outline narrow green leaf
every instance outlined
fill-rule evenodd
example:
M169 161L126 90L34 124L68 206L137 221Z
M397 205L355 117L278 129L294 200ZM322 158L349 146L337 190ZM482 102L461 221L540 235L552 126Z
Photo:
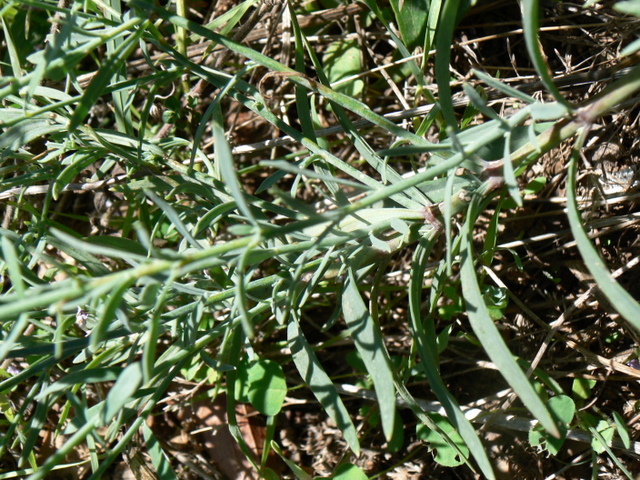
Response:
M443 0L431 0L428 5L429 12L428 13L427 29L424 46L425 57L428 56L434 41L437 31L437 26L440 18Z
M91 467L93 471L97 470L99 467L99 462L100 460L98 456L98 450L96 446L96 439L93 435L86 436L87 446L89 451L90 461Z
M237 403L236 390L238 387L239 370L232 370L227 372L226 399L226 412L228 420L229 431L237 443L245 457L256 470L259 470L259 466L256 462L255 457L249 448L245 439L238 425L236 407ZM233 327L227 330L224 345L224 351L220 353L222 361L229 362L233 361L236 362L243 361L243 355L242 350L246 337L242 329Z
M142 384L143 376L141 363L137 362L129 365L120 373L117 380L107 395L105 402L105 407L101 417L103 424L109 423L122 409L132 398Z
M0 136L0 150L8 150L17 152L21 148L38 138L45 138L49 135L66 130L66 127L49 119L40 117L38 118L29 118L14 125L6 129Z
M156 357L157 346L159 345L159 338L162 332L160 316L169 295L174 293L173 286L175 282L175 270L171 270L170 274L162 287L153 307L153 312L148 319L146 323L147 330L145 335L147 335L142 357L143 375L145 383L149 381L153 376Z
M133 136L133 130L131 110L126 108L127 100L127 96L131 93L121 89L114 89L112 93L113 104L116 123L118 130L129 135ZM119 0L108 0L108 6L111 8L105 8L104 12L107 19L117 23L122 23L122 2ZM113 73L107 84L114 85L127 80L126 61L116 62L113 68ZM106 43L106 47L108 58L118 55L121 48L125 48L124 45L126 41L120 36L115 35L110 37Z
M249 68L246 67L236 72L233 77L229 79L216 98L207 108L199 121L199 124L193 137L192 145L199 145L206 130L209 126L209 119L220 110L219 102L228 95L233 89L237 81L241 79L248 72ZM193 148L190 158L190 169L192 169L194 164L195 158L199 151L197 148ZM220 179L219 168L219 162L216 166L211 168L210 171L216 179ZM206 159L206 155L202 156Z
M99 150L86 154L73 155L71 164L67 165L54 181L51 191L54 200L58 199L60 194L64 188L76 178L79 173L100 158L104 156L104 151Z
M290 460L284 455L279 446L275 441L271 441L271 447L281 458L294 474L298 480L313 480L313 477L295 463Z
M20 458L20 463L23 464L27 462L33 455L34 450L41 439L41 433L44 429L47 422L47 414L51 406L48 402L41 401L36 403L35 411L29 419L27 424L29 425L27 438L21 445L22 451Z
M226 35L234 28L251 6L252 6L259 0L250 0L248 1L244 1L239 5L235 6L221 15L216 16L213 20L206 25L207 28L213 31L218 31L222 35ZM197 35L191 35L191 41L195 43L200 39Z
M511 131L507 131L505 134L503 162L503 173L505 185L506 185L511 198L517 206L521 207L523 204L511 159L511 154L512 150L511 146L512 138Z
M302 378L309 387L329 416L337 425L351 449L357 456L360 452L360 447L357 432L347 410L339 396L336 388L318 360L314 352L304 336L296 320L292 319L288 324L287 334L294 362Z
M24 313L20 313L13 324L10 331L0 344L0 362L4 362L10 352L13 352L18 343L19 340L24 339L23 333L30 324L28 315Z
M52 227L51 233L62 242L57 242L55 238L48 240L52 245L60 249L88 267L90 271L95 275L107 275L109 271L104 264L91 254L120 258L134 265L147 260L146 251L142 249L133 247L133 241L124 238L118 239L112 238L109 240L99 236L92 239L82 240L74 236Z
M23 277L21 263L18 257L14 244L6 235L2 235L1 242L1 247L4 261L5 261L9 273L9 277L13 288L19 297L23 297L26 289Z
M320 122L317 122L317 114L314 103L314 96L307 96L308 90L301 86L297 85L295 93L296 99L295 103L303 134L314 142L318 142L315 132L315 128L320 126ZM295 71L302 72L306 71L307 65L307 59L305 55L305 46L309 47L309 43L303 33L297 19L295 8L291 3L287 2L285 7L288 8L291 19L291 25L295 40ZM325 139L321 139L320 144L323 148L327 148L327 143ZM330 187L330 191L335 190Z
M513 357L491 317L484 302L476 274L473 255L472 236L472 228L475 210L479 199L475 196L469 207L469 213L461 234L462 238L461 253L461 279L468 318L475 333L488 355L531 413L537 418L546 430L554 436L558 437L560 432L550 413Z
M236 366L226 364L219 361L211 357L202 351L201 350L200 356L204 363L213 369L218 372L225 372L235 370Z
M353 265L348 270L349 275L342 296L342 307L344 318L357 349L363 360L373 381L379 405L383 429L386 439L390 440L393 436L396 406L396 400L394 383L389 356L383 341L379 325L371 316L357 288L357 282Z
M95 235L82 240L88 244L100 247L95 250L99 252L99 248L105 248L112 252L123 252L118 258L126 258L128 253L138 259L146 258L147 250L138 242L127 238L104 235ZM107 253L103 250L105 254Z
M473 69L473 74L490 87L495 89L504 93L506 97L511 97L519 99L526 103L535 103L535 98L521 91L502 82L479 70Z
M474 88L465 82L463 85L463 89L465 93L469 99L470 103L475 107L484 115L493 120L503 121L497 113L491 108L487 104L486 99L479 94Z
M438 99L446 125L450 128L457 130L457 123L453 106L451 89L450 84L450 75L449 68L451 56L451 47L453 38L453 34L457 21L461 0L445 0L440 18L438 24L438 33L435 40L436 51L435 66L436 81L438 86Z
M280 160L276 160L272 161L268 160L260 161L260 164L277 170L283 172L287 172L304 176L308 178L314 178L322 180L325 182L333 182L339 185L343 185L349 187L360 190L369 190L370 188L358 182L347 179L340 178L336 178L329 173L321 172L298 167L296 163L292 163L288 161Z
M130 282L120 282L114 289L109 292L109 296L105 303L104 309L99 315L97 324L93 328L90 335L90 349L94 352L98 346L105 338L106 333L111 326L111 322L116 317L116 311L120 308L123 296L130 286Z
M247 221L255 226L258 223L246 199L246 194L242 189L236 171L232 153L224 133L222 119L222 115L219 104L216 104L216 108L213 114L213 123L212 127L214 135L215 145L215 158L220 170L221 176L225 184L236 203L238 210L243 214Z
M178 231L188 242L195 249L202 250L203 248L193 236L188 228L181 219L179 213L168 203L162 199L152 191L145 189L145 194L155 203L159 206Z
M137 151L140 148L144 154L160 158L164 157L166 153L161 147L145 139L138 139L116 131L97 128L94 129L86 125L78 129L82 138L90 143L94 141L118 155L129 159L133 162L138 162ZM157 177L147 177L147 180L156 183L162 183L161 179Z
M416 249L413 259L409 292L410 325L414 336L425 374L433 391L442 404L448 416L449 420L454 426L475 459L485 478L492 480L496 478L487 454L473 426L465 416L457 402L447 389L440 375L438 362L439 354L435 327L433 321L430 317L425 321L426 328L421 317L422 294L425 270L433 245L437 241L435 237L430 240L422 239ZM432 292L434 296L432 303L434 307L437 295L433 289L438 290L437 281L432 287ZM443 433L443 438L450 440L448 445L453 447L456 443ZM432 423L425 423L429 428L434 429L433 422L429 416L424 416ZM457 251L459 242L455 242L454 247ZM446 265L440 265L443 273Z
M47 396L55 393L62 392L77 384L90 384L104 382L114 381L118 378L118 374L122 371L122 367L103 367L101 368L88 368L70 373L64 376L46 388L36 396L36 400L42 400Z
M142 25L129 35L107 59L102 64L98 72L93 78L89 86L87 87L70 120L68 128L72 131L81 124L88 114L91 108L109 84L114 75L117 75L117 71L123 64L125 60L137 46L139 40L150 23L150 20L146 20ZM111 36L107 41L107 43L115 37Z
M547 89L559 103L571 108L568 101L564 97L554 82L548 66L545 60L545 56L542 50L539 38L539 19L540 13L539 0L522 0L522 16L525 41L529 54L531 60L542 82Z
M584 262L598 286L609 302L612 307L640 332L640 305L613 277L600 256L593 246L584 229L576 198L576 177L578 157L577 153L572 156L568 173L567 198L567 213L572 233L576 241L576 244Z
M594 436L592 443L592 448L598 452L606 451L608 455L616 465L626 476L630 480L637 480L637 476L632 475L632 474L614 453L609 445L613 434L613 429L607 429L602 432L598 429L591 427L588 429Z
M391 0L391 4L400 32L402 39L409 50L412 50L424 44L428 14L427 9L431 3L423 0Z
M7 48L7 52L9 57L12 69L12 74L16 77L20 77L24 74L16 47L11 34L11 31L6 24L4 14L0 19L2 23L2 28Z
M631 438L625 420L617 411L612 412L614 424L615 422L617 433L626 449L631 449Z
M240 256L234 277L236 302L235 307L239 311L242 326L248 338L252 339L254 335L253 315L247 302L247 286L250 280L251 273L247 273L247 269L250 264L250 256L253 250L257 248L260 241L258 236L254 235L251 242Z
M56 467L63 463L66 456L70 454L88 435L95 431L95 426L92 421L81 426L64 444L64 445L47 458L43 465L36 470L27 478L30 480L42 480L46 478L56 478L48 474Z
M158 475L158 480L177 480L177 476L173 470L167 456L152 431L145 422L143 425L143 433L149 455Z

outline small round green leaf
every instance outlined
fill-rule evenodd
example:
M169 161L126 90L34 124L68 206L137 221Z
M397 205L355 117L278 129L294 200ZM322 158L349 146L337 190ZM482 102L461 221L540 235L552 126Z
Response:
M361 64L361 52L357 42L350 40L340 40L330 44L327 49L323 57L323 61L328 79L332 84L338 82L351 76L356 75L362 71ZM339 84L334 90L355 97L361 93L364 87L364 82L360 79L355 79L347 83Z
M435 460L438 464L449 467L453 467L461 465L469 455L469 451L464 441L446 418L438 414L433 413L429 415L440 429L442 433L431 429L426 424L419 424L416 428L417 437L421 440L428 443L431 450L435 451ZM442 436L444 435L448 436L448 441ZM451 444L455 444L456 448Z
M360 468L352 464L342 464L336 471L333 477L332 476L333 480L367 480L368 477L364 474Z
M556 419L560 421L563 426L569 425L573 419L576 410L574 401L569 397L565 395L558 395L550 399L548 403L549 408Z
M248 396L250 402L261 414L272 416L277 414L280 410L284 401L287 392L287 388L282 367L277 363L270 360L261 360L250 366L247 372L249 385Z

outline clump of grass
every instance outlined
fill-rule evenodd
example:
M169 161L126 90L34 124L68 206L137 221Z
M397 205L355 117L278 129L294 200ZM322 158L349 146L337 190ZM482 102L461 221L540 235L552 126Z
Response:
M485 90L462 85L463 101L452 95L451 54L455 30L466 10L456 3L391 2L390 10L368 1L359 7L365 22L375 22L395 47L396 67L382 78L393 92L401 81L434 104L387 117L372 98L378 85L353 77L364 68L357 41L334 38L331 44L315 41L315 20L303 29L296 18L303 6L242 3L208 21L179 1L176 9L133 0L123 5L28 1L3 5L5 72L0 89L3 221L1 242L3 295L0 301L2 328L0 400L5 417L0 450L6 477L46 478L54 470L72 468L88 478L102 478L115 460L124 458L141 468L132 446L143 442L154 470L163 478L177 478L179 467L148 422L172 396L181 380L199 385L183 402L224 396L230 431L256 472L268 479L278 477L268 459L275 452L297 478L310 478L280 447L276 434L287 397L304 388L307 400L332 419L346 443L331 473L360 479L357 458L375 427L390 452L402 450L405 435L421 440L442 467L464 467L494 479L493 463L478 433L476 423L530 431L531 443L558 455L566 438L589 443L594 454L605 452L621 472L632 475L610 447L635 448L617 411L610 422L574 413L593 386L570 391L527 355L516 357L500 328L511 304L529 313L501 280L494 260L504 253L497 240L507 210L524 206L522 178L563 141L573 143L567 182L567 217L578 249L604 297L633 330L640 328L637 302L611 275L588 235L576 194L578 158L595 124L614 109L626 105L640 89L640 69L635 65L597 94L576 105L557 86L538 41L540 9L536 1L524 1L522 20L527 53L549 99L544 102L478 69L471 72ZM509 423L503 412L477 411L460 403L443 374L448 359L476 347L490 360L523 416ZM291 42L261 53L240 38L264 14L276 26L281 7L290 21ZM261 453L253 452L237 419L236 404L249 404L266 419ZM269 143L231 127L243 117L288 137ZM517 99L517 108L500 114L487 99L499 96ZM358 427L348 395L364 398L364 428ZM391 346L388 333L397 328L409 338L401 349ZM385 267L396 264L408 277L394 285ZM332 372L335 345L350 363ZM40 433L65 439L50 452ZM638 377L632 368L616 362L615 370ZM430 403L415 392L427 382ZM422 47L423 54L415 58L408 48ZM272 147L269 160L255 154ZM484 229L484 243L476 241L480 224ZM432 64L436 84L424 73ZM412 418L399 414L399 406L409 409ZM244 145L230 145L233 133ZM405 167L418 160L421 169Z

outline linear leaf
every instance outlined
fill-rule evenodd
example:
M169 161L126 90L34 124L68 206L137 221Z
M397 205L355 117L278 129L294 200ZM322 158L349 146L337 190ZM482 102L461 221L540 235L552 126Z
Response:
M118 47L106 60L101 66L98 72L85 91L72 116L68 127L71 132L82 122L87 115L99 96L101 95L125 60L138 44L138 40L146 30L146 26L151 22L147 20L125 40ZM107 43L115 37L115 35L107 39Z
M142 428L147 448L153 464L158 474L158 478L162 480L177 480L177 476L173 470L165 452L153 433L146 423L144 423Z
M454 111L450 83L450 77L449 68L451 57L451 49L453 34L457 21L458 12L460 7L460 0L445 0L437 28L437 34L435 38L436 55L435 60L435 70L439 102L444 119L448 127L453 128L457 130L457 124Z
M16 251L14 244L7 236L3 235L1 239L1 248L4 260L8 270L11 283L18 296L21 297L24 295L26 287L24 281L22 271L21 262Z
M297 320L292 319L288 326L287 332L294 362L300 374L327 413L342 432L345 439L354 453L359 456L360 449L357 432L347 410L339 396L336 388L318 360L314 352L301 331Z
M202 251L202 247L192 235L190 231L181 219L179 214L170 204L166 202L153 192L153 191L145 189L145 194L155 203L159 206L178 231L189 243L192 247Z
M525 41L529 54L531 60L542 82L557 101L569 107L569 103L563 96L554 82L548 66L544 58L544 54L541 47L539 39L539 17L540 13L539 0L522 0L522 6L523 14L522 16Z
M8 149L12 151L17 151L25 145L38 138L44 138L51 134L64 131L67 128L61 124L55 123L48 119L39 117L41 118L29 118L14 125L6 129L0 136L0 150Z
M583 227L581 218L576 199L576 176L578 155L576 153L571 160L568 173L567 202L568 216L572 233L576 241L576 244L585 264L602 292L613 307L633 326L640 331L640 305L613 277L602 259L593 246Z
M109 392L105 401L105 408L102 416L102 420L106 425L115 415L119 413L124 405L129 402L142 383L143 376L141 363L137 362L129 365L121 372L117 380Z
M253 225L257 225L257 221L246 199L246 194L241 187L235 168L233 157L229 144L225 136L223 128L223 118L219 103L215 103L216 107L213 114L213 123L212 127L215 141L215 158L220 170L221 176L231 195L235 201L238 209L245 217L247 221L251 222Z
M72 163L65 167L55 180L52 186L52 195L54 200L57 200L64 188L76 178L80 172L99 159L104 156L104 151L96 149L87 154L77 154L72 156Z
M107 241L100 237L89 239L85 241L56 228L53 228L49 231L56 237L47 239L51 245L62 250L87 267L91 274L96 276L109 274L109 270L105 268L103 263L91 254L109 256L113 258L121 258L131 264L135 265L140 262L147 261L146 252L140 249L131 248L132 242L125 239L113 240ZM128 248L122 248L127 244ZM61 242L56 241L57 237Z
M122 367L107 367L103 368L89 368L69 373L46 388L36 396L36 400L40 400L51 394L64 391L70 387L77 384L89 384L102 382L115 381L122 370Z
M470 213L464 225L461 235L463 236L461 248L461 280L468 318L476 335L491 359L497 366L501 373L529 410L540 422L549 433L555 436L559 436L560 432L550 413L517 363L508 349L498 330L490 316L482 296L475 269L473 257L472 235L473 215L479 198L475 197L468 208Z
M379 326L369 313L357 287L357 281L355 275L354 268L350 267L348 276L342 298L342 308L344 317L357 349L361 356L373 381L375 390L378 400L383 429L387 440L391 439L394 429L396 405L396 400L394 383L389 356L383 341Z
M527 103L535 103L535 98L507 84L502 82L479 70L473 69L472 70L475 76L476 76L490 87L502 92L509 97L517 98Z
M462 411L458 403L447 389L439 373L438 354L435 338L435 328L431 319L430 321L428 331L424 328L420 315L422 302L422 294L424 274L431 250L437 240L435 236L431 241L424 239L418 245L415 252L409 288L409 316L414 337L423 368L433 392L441 403L447 414L449 421L453 424L474 457L486 479L494 479L495 475L485 449L480 440L473 426Z
M90 337L90 350L95 351L100 343L104 340L106 333L111 326L112 320L116 317L116 313L123 301L123 296L127 291L132 283L125 281L118 284L113 290L109 292L109 296L106 302L103 310L99 316L98 321L91 332Z
M309 474L303 469L284 455L279 446L275 441L271 441L271 447L281 458L285 463L292 471L298 480L313 480L313 477Z

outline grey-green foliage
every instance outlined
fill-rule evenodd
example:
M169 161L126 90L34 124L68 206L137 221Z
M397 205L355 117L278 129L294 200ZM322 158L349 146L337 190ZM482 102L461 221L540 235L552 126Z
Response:
M256 365L272 365L269 383L283 400L284 371L296 372L341 430L353 453L361 449L357 430L318 349L305 337L305 317L318 308L318 297L328 298L336 309L326 328L342 313L346 324L338 337L348 337L366 362L380 406L383 432L392 441L397 394L419 420L447 443L457 460L471 465L471 457L486 478L493 478L492 467L474 429L441 379L432 314L420 311L426 262L441 235L449 248L437 271L442 276L460 261L466 306L475 335L533 416L552 434L558 434L556 423L495 329L481 290L472 232L475 221L505 181L510 195L519 203L516 175L559 142L569 138L638 89L640 74L637 68L595 102L576 111L561 98L549 108L521 95L524 107L509 118L497 117L458 133L452 105L443 97L440 106L448 127L445 139L437 145L379 115L362 102L328 87L321 62L310 52L320 79L316 81L247 46L148 2L131 0L122 14L112 8L78 3L58 11L51 2L5 3L2 11L8 64L12 72L1 84L0 176L6 213L1 245L3 294L0 300L2 331L1 359L20 368L19 374L2 370L1 399L12 398L17 407L8 407L0 452L17 452L17 468L32 479L47 477L79 443L101 444L106 454L91 453L92 478L99 478L141 428L174 379L183 376L213 382L212 392L226 391L231 413L236 395L235 382L247 381L245 397L273 416L281 410L260 396ZM188 71L192 84L202 78L217 88L216 97L205 115L215 138L214 155L207 155L189 138L189 127L174 137L154 138L149 112L159 81L179 87L180 76ZM295 157L263 162L255 167L271 174L259 196L250 194L225 134L225 111L230 100L291 136L301 149ZM417 244L408 291L410 325L417 351L397 371L385 346L377 308L365 301L368 293L384 289L376 269L382 260ZM368 169L364 172L332 153L329 143L282 121L249 78L259 65L295 86L305 126L314 125L315 98L328 102ZM192 41L208 40L250 61L231 75L196 63L166 41L175 29L189 31ZM30 20L23 13L27 5L57 18L61 27L38 52L23 48L12 25ZM417 368L425 374L459 437L427 415L405 387L410 371ZM86 210L76 213L59 207L66 198L89 198L96 189L127 208L95 220L108 234L94 235ZM64 446L37 468L31 453L47 415L57 402L64 415L56 433L68 435ZM123 75L132 50L149 45L166 54L165 60L129 81ZM434 2L422 20L450 35L460 12L455 2ZM600 275L603 266L593 261L606 295L620 299L620 313L636 325L638 307L609 277ZM431 154L425 169L408 177L390 167L389 159L420 152ZM351 122L353 114L399 140L381 152ZM310 180L335 209L306 204L297 187ZM291 353L260 359L270 335L286 337ZM589 259L593 255L573 203L569 215L581 252ZM156 469L173 478L152 432L144 430ZM448 85L448 57L438 56L439 86ZM483 156L495 151L505 162L489 171ZM308 47L300 30L295 31L297 59ZM28 44L45 35L46 25L33 25ZM286 192L276 188L287 173L294 178L293 188ZM24 417L25 400L38 400L36 415ZM101 119L101 102L114 106L112 121ZM104 396L88 402L98 384L112 389ZM543 68L537 46L528 43L537 68ZM86 85L77 78L86 69L97 72ZM526 19L527 39L536 33L536 22ZM413 32L411 42L432 42L433 34L422 37ZM231 418L231 430L246 451L240 431ZM430 305L443 292L434 282ZM459 233L450 226L456 215L463 224ZM480 78L502 89L500 82L479 73ZM489 108L469 92L479 111ZM538 10L534 2L525 2L533 18ZM207 128L199 126L192 138L200 139ZM349 202L347 191L364 194ZM79 174L91 185L75 185ZM257 468L264 467L264 458L252 460ZM396 36L400 52L409 52ZM243 365L254 365L250 376Z

